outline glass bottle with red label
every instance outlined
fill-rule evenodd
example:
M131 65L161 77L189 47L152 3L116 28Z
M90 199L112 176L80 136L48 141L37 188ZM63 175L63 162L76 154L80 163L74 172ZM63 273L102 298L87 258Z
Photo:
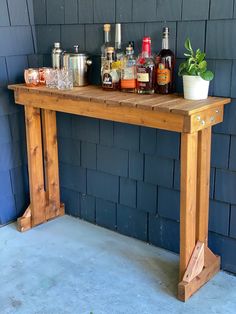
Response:
M174 54L169 48L169 28L164 26L163 31L162 50L161 50L156 59L156 84L155 89L156 93L163 94L169 94L173 92L174 74L175 58Z
M137 93L142 94L153 94L154 92L155 76L155 64L154 59L151 53L151 38L149 37L144 37L143 39L142 48L142 52L138 58L137 63Z

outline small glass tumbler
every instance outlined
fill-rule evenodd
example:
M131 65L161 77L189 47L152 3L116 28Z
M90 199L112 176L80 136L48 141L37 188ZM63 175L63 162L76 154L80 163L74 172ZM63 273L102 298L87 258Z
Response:
M49 68L45 73L46 86L49 88L57 88L58 84L58 70L56 69Z
M39 85L40 80L39 71L38 69L30 68L29 69L25 69L24 73L24 77L26 85L29 87L35 87Z
M58 70L58 83L57 88L60 90L68 90L73 89L73 75L72 70L63 68L63 69Z
M40 86L41 85L46 85L46 73L50 71L51 68L43 67L41 68L39 68Z

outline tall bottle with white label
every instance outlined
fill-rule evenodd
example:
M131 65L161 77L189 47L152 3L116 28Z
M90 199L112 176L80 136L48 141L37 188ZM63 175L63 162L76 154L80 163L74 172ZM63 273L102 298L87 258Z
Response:
M151 38L149 37L144 37L143 39L142 48L142 52L138 58L137 63L137 93L142 94L153 94L154 92L155 76L155 64L154 59L151 53Z
M107 59L107 49L112 46L111 43L110 33L111 29L111 25L109 24L104 24L104 42L102 46L101 47L101 71L102 69L104 64Z
M163 31L162 50L161 50L156 59L156 87L155 89L157 93L164 94L169 94L173 92L174 73L175 59L174 53L169 49L169 28L164 26Z

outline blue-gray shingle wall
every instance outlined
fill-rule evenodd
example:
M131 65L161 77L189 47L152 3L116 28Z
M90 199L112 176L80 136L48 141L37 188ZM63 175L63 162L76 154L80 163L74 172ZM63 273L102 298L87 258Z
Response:
M13 95L7 89L7 83L22 82L24 68L29 66L30 61L35 53L33 3L31 0L1 0L0 3L0 148L0 221L0 225L4 225L10 221L14 220L22 214L28 205L29 201L28 190L28 179L26 149L24 121L24 114L23 109L14 104Z
M213 250L222 256L222 268L236 273L236 124L236 84L236 54L235 41L236 19L236 5L234 0L225 0L223 5L221 0L200 0L201 4L192 0L145 0L140 1L132 0L33 0L35 29L30 26L32 20L32 8L28 0L29 18L22 8L10 16L11 10L18 1L9 0L7 8L5 0L0 2L0 38L4 43L0 48L0 87L3 93L0 93L0 116L1 141L4 157L0 156L1 186L4 181L4 191L11 191L3 194L5 207L4 212L13 220L12 209L12 195L15 195L14 204L23 203L20 185L27 192L27 185L25 148L22 113L14 104L5 89L6 83L22 80L22 70L28 61L33 66L50 65L50 51L53 42L59 40L66 49L77 43L93 57L92 82L99 83L99 53L103 38L103 22L122 22L123 42L134 40L136 49L140 49L141 40L144 35L152 36L154 52L161 48L161 32L163 25L168 24L171 29L171 47L177 54L177 65L183 60L183 44L186 37L190 35L194 48L199 47L207 51L209 65L215 72L216 77L210 88L210 94L234 98L232 104L226 107L224 122L213 129L210 205L209 243ZM62 199L65 200L67 213L119 232L177 252L179 248L179 175L180 141L179 134L168 132L58 113L58 132ZM177 90L182 91L181 79L176 79ZM33 56L35 44L37 54ZM21 0L21 7L26 1ZM13 43L17 40L17 48Z

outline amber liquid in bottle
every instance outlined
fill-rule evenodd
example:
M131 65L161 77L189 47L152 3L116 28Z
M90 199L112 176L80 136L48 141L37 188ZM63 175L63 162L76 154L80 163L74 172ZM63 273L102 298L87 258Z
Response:
M166 27L163 30L163 34L162 49L158 55L156 59L156 82L155 89L156 93L163 94L168 94L173 93L174 85L174 74L175 58L174 54L169 48L169 29L170 28Z
M143 40L142 48L142 52L137 61L137 93L140 94L153 94L154 92L155 76L155 63L153 58L151 54L151 41L150 37L144 37Z

